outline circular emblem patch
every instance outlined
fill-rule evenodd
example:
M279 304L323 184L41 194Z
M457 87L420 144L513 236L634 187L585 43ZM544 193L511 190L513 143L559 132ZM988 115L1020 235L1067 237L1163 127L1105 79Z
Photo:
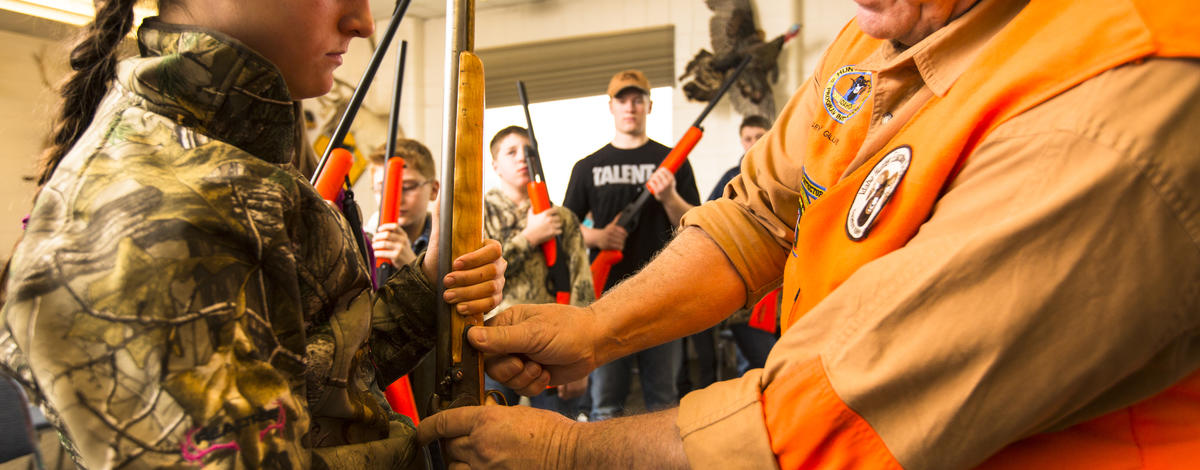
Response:
M847 235L853 240L858 241L867 236L885 206L902 180L910 164L912 156L911 148L906 145L894 149L884 156L871 170L857 192L847 215L846 226Z
M829 116L838 122L843 123L863 108L872 91L871 72L856 69L852 66L846 66L836 70L828 80L823 93L823 100L824 106Z

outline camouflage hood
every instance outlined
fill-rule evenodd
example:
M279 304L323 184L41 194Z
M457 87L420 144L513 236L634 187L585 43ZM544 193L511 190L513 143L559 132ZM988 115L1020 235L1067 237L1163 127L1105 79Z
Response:
M142 105L149 111L176 119L182 125L242 149L271 163L286 163L292 161L297 145L295 106L279 70L263 57L234 39L219 33L190 26L163 23L151 18L139 28L138 47L143 57L124 61L118 71L118 82L146 101Z

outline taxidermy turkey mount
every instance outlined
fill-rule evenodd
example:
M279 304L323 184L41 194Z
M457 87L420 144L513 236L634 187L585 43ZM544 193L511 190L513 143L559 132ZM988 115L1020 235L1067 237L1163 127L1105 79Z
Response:
M791 26L787 32L769 41L764 41L764 33L757 28L750 0L706 0L707 7L714 13L710 21L710 36L712 51L701 49L687 65L679 80L692 79L683 85L684 95L691 101L706 102L712 100L720 85L746 55L751 56L751 61L729 93L731 102L738 113L744 116L755 114L771 119L775 118L775 105L771 85L778 80L777 58L784 44L799 32L799 24Z

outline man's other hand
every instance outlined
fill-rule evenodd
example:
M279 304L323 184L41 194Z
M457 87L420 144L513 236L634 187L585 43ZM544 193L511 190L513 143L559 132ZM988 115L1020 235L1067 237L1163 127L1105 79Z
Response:
M419 443L424 446L435 439L443 439L444 450L448 457L448 468L520 468L539 469L572 468L576 433L571 431L578 424L557 413L528 407L490 406L474 406L448 409L422 419L417 431Z
M541 392L549 385L560 385L582 379L597 366L595 346L600 328L591 309L556 304L515 305L488 321L488 326L471 328L467 335L472 345L487 355L486 366L488 375L522 395L533 396Z

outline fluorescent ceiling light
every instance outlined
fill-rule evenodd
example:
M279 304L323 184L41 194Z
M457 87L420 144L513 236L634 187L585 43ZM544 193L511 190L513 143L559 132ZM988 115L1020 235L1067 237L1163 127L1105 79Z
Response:
M93 2L89 0L0 0L0 9L8 10L28 15L47 19L58 22L79 26L91 22L95 14ZM140 7L134 7L135 25L139 24L145 18L157 14L155 9Z

